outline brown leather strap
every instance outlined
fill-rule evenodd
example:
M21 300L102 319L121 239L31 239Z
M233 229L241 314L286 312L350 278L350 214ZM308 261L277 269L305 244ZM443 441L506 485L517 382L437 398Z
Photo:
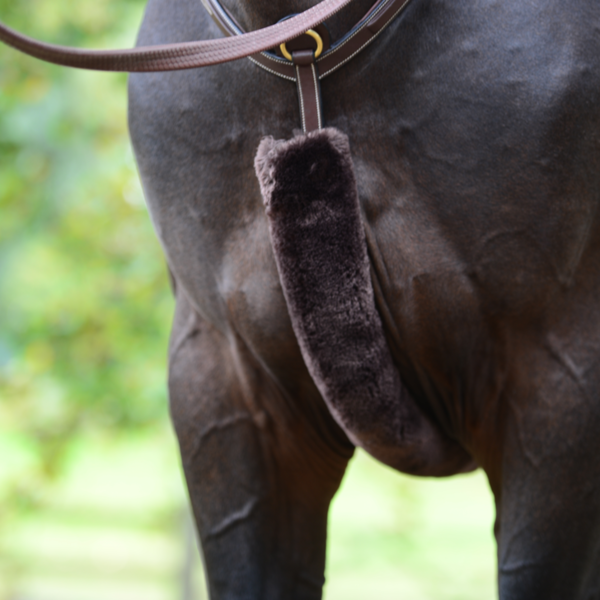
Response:
M277 46L298 36L329 18L352 0L323 0L319 4L298 15L269 27L230 38L146 47L127 50L85 50L47 44L25 36L0 23L0 40L22 52L48 62L66 66L95 70L129 72L160 71L188 69L226 62L256 54Z
M405 8L411 0L390 0L387 2L383 2L381 7L376 9L366 18L362 22L355 32L351 32L341 40L327 53L318 58L317 62L322 78L326 77L345 64L375 40L379 35Z
M408 4L410 0L377 0L373 6L363 18L344 37L334 44L317 59L319 78L322 79L332 73L355 56L372 42L393 20ZM270 52L262 52L249 56L250 60L267 71L282 78L292 81L296 81L296 71L293 63ZM201 0L218 26L226 35L235 36L243 35L243 31L235 20L220 4L218 0Z
M322 121L321 98L318 72L315 61L313 50L297 50L292 53L293 61L296 71L296 78L298 93L302 126L304 133L321 129L322 127Z

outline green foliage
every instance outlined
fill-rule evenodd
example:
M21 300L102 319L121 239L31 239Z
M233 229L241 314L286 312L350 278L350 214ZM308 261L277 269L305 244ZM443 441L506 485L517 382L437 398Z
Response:
M148 217L126 133L126 75L79 72L47 65L1 46L0 63L0 431L29 457L17 478L31 481L60 472L62 457L72 441L98 430L123 431L163 423L166 415L166 346L172 305L164 261ZM58 43L91 47L132 46L144 3L139 0L28 0L17 3L0 0L0 17L10 25L30 35Z
M26 544L22 553L16 551L19 532L31 522L60 523L56 505L74 457L89 454L90 444L100 436L116 440L127 434L163 429L166 418L166 348L172 305L165 264L147 214L126 130L126 75L79 72L47 65L1 46L0 55L0 457L0 598L8 598L37 571L34 546ZM17 3L0 0L0 19L23 32L56 43L92 47L132 46L145 2L141 0L27 0ZM116 495L108 489L97 500L102 505ZM61 544L74 537L61 525Z

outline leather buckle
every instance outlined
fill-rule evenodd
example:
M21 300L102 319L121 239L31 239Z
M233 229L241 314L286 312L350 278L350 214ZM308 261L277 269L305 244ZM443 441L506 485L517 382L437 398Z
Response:
M312 37L316 41L317 45L316 49L314 51L314 59L316 59L322 54L324 44L322 39L320 35L314 30L310 29L303 34ZM292 56L287 49L285 42L280 45L280 50L284 57L291 61L293 60Z
M285 43L285 47L290 56L297 50L311 50L316 52L318 48L317 39L307 32ZM331 46L331 40L329 30L324 24L319 24L311 30L320 38L323 44L322 52L326 52ZM291 61L282 51L281 47L271 49L271 51L281 58L284 58Z

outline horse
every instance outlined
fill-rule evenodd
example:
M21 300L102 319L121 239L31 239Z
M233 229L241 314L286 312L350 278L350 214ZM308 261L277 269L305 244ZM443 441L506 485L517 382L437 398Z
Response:
M253 167L261 138L289 139L299 120L294 86L244 60L201 70L131 76L129 119L132 139L148 204L173 276L176 306L170 349L169 385L171 409L206 565L211 598L320 598L324 572L327 510L357 442L396 469L418 474L446 476L478 466L485 471L495 498L500 600L585 599L600 597L600 396L600 243L599 226L600 8L591 0L560 2L413 0L371 46L321 82L324 123L348 137L358 201L352 226L361 230L346 250L368 265L347 288L337 279L332 285L337 305L315 319L316 345L301 337L303 302L284 293L283 269L271 238L279 224L270 222ZM222 34L196 1L149 0L138 43L147 45L218 37ZM258 29L315 4L312 0L245 1L222 2L245 30ZM322 361L312 346L328 347L336 396L352 397L352 414L336 414L309 366ZM372 374L352 376L373 353L387 356L371 361L390 375L375 390L393 386L397 404L370 411ZM369 0L357 0L327 22L333 40L340 38L369 7ZM339 330L353 311L368 315L373 339L361 347ZM289 242L288 254L301 251L304 239L299 233ZM358 309L343 302L368 290ZM315 275L317 292L331 283ZM299 191L294 206L312 202Z

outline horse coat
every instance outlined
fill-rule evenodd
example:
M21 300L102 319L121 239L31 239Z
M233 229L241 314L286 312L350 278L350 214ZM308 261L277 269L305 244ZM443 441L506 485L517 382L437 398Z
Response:
M459 447L486 471L496 499L500 598L504 599L593 598L600 593L599 521L599 324L598 148L600 10L594 1L557 2L415 0L362 54L321 82L325 124L348 135L374 305L403 390L443 435L449 449ZM282 290L253 160L261 138L289 139L299 120L294 87L243 61L194 72L132 76L130 120L133 140L150 208L177 284L177 307L171 353L171 401L214 598L319 598L323 572L327 508L352 450L305 367ZM217 28L193 2L151 1L139 41L145 44L219 36ZM247 30L268 24L303 7L227 4ZM469 468L456 459L449 471ZM235 498L225 494L235 484Z

